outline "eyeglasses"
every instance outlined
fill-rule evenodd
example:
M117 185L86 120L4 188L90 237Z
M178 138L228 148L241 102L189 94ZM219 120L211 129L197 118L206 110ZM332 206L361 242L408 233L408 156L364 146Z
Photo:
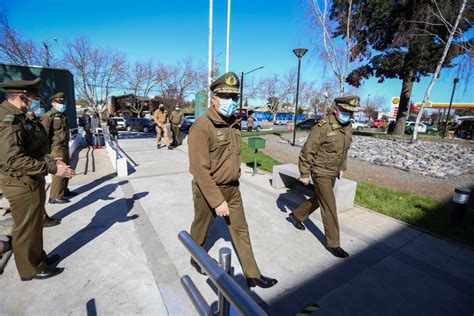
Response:
M239 95L235 94L228 94L222 93L218 93L213 95L215 95L215 96L220 98L223 99L232 99L233 101L237 101L239 99Z

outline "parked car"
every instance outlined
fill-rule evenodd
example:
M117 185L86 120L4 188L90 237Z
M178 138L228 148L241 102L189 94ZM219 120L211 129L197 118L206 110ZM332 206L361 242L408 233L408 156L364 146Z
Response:
M124 118L120 117L113 117L115 118L111 118L115 121L117 131L118 130L126 130L126 122Z
M148 133L149 132L154 132L155 130L156 123L153 121L147 118L146 118L131 117L126 120L126 127L127 131L136 131Z
M433 126L430 126L420 122L418 126L418 133L425 133L430 135L435 134L438 132L437 128ZM405 133L409 135L413 134L414 128L415 126L415 122L407 122L406 125L405 129Z
M286 119L276 119L273 124L276 125L286 125L288 124L288 120Z
M314 118L310 118L296 124L296 128L299 129L313 129L311 128L315 125L316 121Z
M456 126L454 134L457 137L465 139L474 139L474 119L468 119L461 121L461 123L460 124Z
M368 128L369 127L368 124L360 122L358 122L353 119L350 120L353 130L354 129L358 131L360 131L364 129L364 128Z
M186 116L184 119L184 121L180 128L180 131L184 133L188 133L192 125L195 121L195 116Z
M370 124L371 129L372 128L376 128L386 126L388 126L389 122L381 119L378 119L374 121Z

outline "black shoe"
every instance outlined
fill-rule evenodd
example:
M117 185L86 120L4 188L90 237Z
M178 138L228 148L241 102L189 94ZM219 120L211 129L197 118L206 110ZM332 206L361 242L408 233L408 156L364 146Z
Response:
M67 199L63 198L61 199L49 199L48 202L50 204L65 204L71 202Z
M54 219L52 218L48 217L44 219L43 223L43 227L51 227L56 226L62 223L60 219Z
M247 278L247 283L249 287L253 287L257 286L263 288L269 288L277 284L279 282L275 279L271 278L261 275L260 278Z
M173 148L170 144L170 146L168 146L168 150L173 150Z
M73 191L66 191L64 195L64 196L73 197L78 195L78 193Z
M60 259L62 258L59 255L55 254L50 256L49 256L44 260L47 265L50 265L54 263Z
M191 266L195 268L197 272L201 274L202 275L207 276L206 272L202 270L201 266L192 258L191 257L190 262Z
M305 230L306 229L303 223L292 214L294 213L290 213L288 217L287 216L287 221L288 221L293 224L293 226L297 229L301 230Z
M35 275L31 277L27 277L25 278L21 277L21 281L29 281L35 279L45 279L50 278L59 274L63 272L64 270L64 268L58 268L48 269L48 268L43 271L38 273Z
M326 247L327 250L336 257L341 258L346 258L350 256L349 254L340 247L336 247L332 248L330 247Z

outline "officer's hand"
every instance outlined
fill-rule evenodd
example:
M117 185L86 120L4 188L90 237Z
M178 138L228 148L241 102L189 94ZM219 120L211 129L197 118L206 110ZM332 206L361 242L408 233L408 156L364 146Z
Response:
M75 171L65 164L57 164L57 171L55 175L58 176L67 178L71 178L76 175L75 172Z
M54 158L56 161L56 165L66 165L64 161L62 161L62 158Z
M344 173L341 169L339 172L338 179L342 178Z
M225 201L215 209L217 216L229 216L230 214L230 213L227 202Z
M310 181L310 180L307 176L306 178L300 177L299 180L305 185L309 185Z

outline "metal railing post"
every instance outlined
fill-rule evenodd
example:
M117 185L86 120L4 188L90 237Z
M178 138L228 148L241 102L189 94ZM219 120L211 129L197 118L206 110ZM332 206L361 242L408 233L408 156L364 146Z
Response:
M219 261L220 265L224 271L226 273L230 275L231 275L231 251L228 247L224 247L219 250ZM218 293L218 311L220 316L226 316L230 315L230 304L221 292L220 290Z

